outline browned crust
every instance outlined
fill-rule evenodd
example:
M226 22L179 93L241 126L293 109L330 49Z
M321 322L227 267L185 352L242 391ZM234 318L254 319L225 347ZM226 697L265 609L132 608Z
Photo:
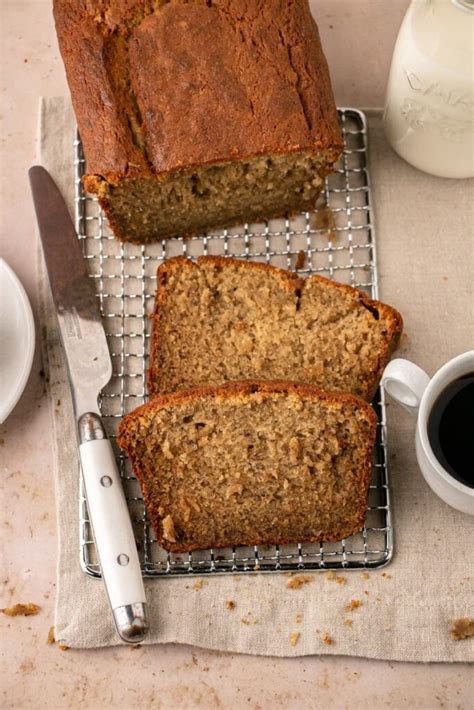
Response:
M179 543L172 543L164 539L162 532L161 517L155 507L147 505L148 488L145 473L140 466L140 462L134 455L132 437L136 422L147 413L198 400L204 397L213 397L223 400L242 400L256 393L271 395L277 393L294 394L302 398L325 401L332 403L348 402L354 405L365 414L371 425L365 444L365 458L361 467L361 478L364 489L368 490L372 467L372 451L376 436L377 418L375 411L366 401L354 395L346 393L325 391L313 385L289 382L252 380L243 382L232 382L220 387L203 386L155 397L123 418L119 426L117 442L130 458L134 472L142 488L149 517L157 537L158 543L165 549L171 552L182 553L200 549L198 545L183 545ZM273 539L262 537L256 537L252 539L228 540L217 540L214 547L249 546L268 544L278 544L282 545L300 542L336 542L357 532L363 527L366 513L366 508L360 510L359 520L353 526L343 526L332 535L298 538Z
M208 549L217 549L231 547L249 547L269 545L279 545L279 546L302 543L339 542L359 532L363 529L366 515L366 509L361 514L360 520L356 525L352 526L341 527L338 532L333 535L317 536L310 536L273 539L275 538L257 537L250 539L243 539L232 541L218 542ZM159 532L161 525L161 519L158 514L154 515L148 510L150 521L157 536L157 541L160 546L167 551L174 553L186 553L203 549L197 545L182 545L165 540Z
M164 316L162 309L166 296L167 278L169 271L179 268L187 268L191 270L198 268L201 263L214 263L225 268L259 270L267 273L272 277L278 277L283 288L290 292L303 292L306 286L311 280L320 282L326 286L343 290L358 300L360 304L370 311L376 310L377 314L382 314L388 324L389 334L378 356L376 369L373 374L373 383L368 389L364 396L369 402L375 394L384 368L398 344L403 328L403 322L401 314L394 308L379 301L370 299L365 293L348 285L337 282L319 275L311 275L306 278L301 278L294 272L260 262L246 261L229 257L215 256L200 256L195 262L185 257L181 256L166 260L157 270L157 286L153 317L153 329L151 343L150 364L148 380L148 389L151 395L159 394L159 373L161 368L160 345L161 320Z
M90 173L104 177L113 184L125 176L159 174L189 166L243 158L270 152L302 149L333 150L335 159L343 147L327 64L307 0L276 0L271 3L248 3L243 0L215 0L211 2L160 2L93 0L53 0L56 29Z

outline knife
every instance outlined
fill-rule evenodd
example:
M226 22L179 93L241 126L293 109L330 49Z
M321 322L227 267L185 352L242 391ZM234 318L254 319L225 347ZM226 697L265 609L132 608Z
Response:
M77 427L80 460L90 519L102 574L118 634L126 643L138 643L147 635L148 627L145 592L134 535L120 476L111 444L107 437L98 406L98 393L109 381L112 375L112 364L98 306L94 285L89 276L78 238L63 197L49 173L42 166L34 166L29 171L30 184L54 303L56 308L62 344L66 355Z

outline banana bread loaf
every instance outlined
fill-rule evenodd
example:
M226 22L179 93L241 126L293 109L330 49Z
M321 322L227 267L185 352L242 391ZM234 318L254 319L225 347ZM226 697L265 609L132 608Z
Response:
M266 218L313 207L324 180L343 148L329 75L316 26L305 0L53 0L56 29L87 161L86 190L97 195L119 239L140 243L178 235L196 234L210 228Z
M143 492L148 514L159 543L167 550L180 552L236 545L283 544L295 542L338 541L355 533L363 527L367 506L367 498L376 428L376 414L365 401L348 394L324 392L310 385L267 382L246 382L216 388L208 387L157 397L125 417L120 424L118 442L129 456Z
M371 300L360 291L315 275L302 280L294 273L260 263L220 257L200 257L196 262L179 257L165 261L158 270L158 283L153 324L151 358L148 387L151 394L168 392L203 384L219 385L227 381L248 379L283 380L313 383L325 389L347 391L369 400L373 397L384 367L397 344L402 330L402 318L396 310L380 302Z

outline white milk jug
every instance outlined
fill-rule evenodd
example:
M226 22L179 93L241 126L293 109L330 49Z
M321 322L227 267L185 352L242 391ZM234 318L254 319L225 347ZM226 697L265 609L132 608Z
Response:
M473 82L474 60L474 0L412 0L401 27L395 47L388 84L384 117L386 135L391 145L400 156L417 168L437 176L455 178L474 177L474 93Z

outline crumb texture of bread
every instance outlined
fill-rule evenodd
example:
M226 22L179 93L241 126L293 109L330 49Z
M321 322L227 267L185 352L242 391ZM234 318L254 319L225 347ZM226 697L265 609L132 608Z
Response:
M167 550L178 552L238 545L272 544L311 541L337 541L362 529L367 507L367 497L376 427L376 417L372 407L362 400L347 394L324 392L308 385L246 381L219 388L208 387L157 397L125 417L120 424L119 443L131 460L134 471L141 485L148 513L159 543Z
M179 257L165 262L158 270L158 285L153 324L152 347L148 386L151 394L165 393L205 384L219 385L230 381L252 379L299 381L315 384L325 389L350 392L369 400L373 397L384 367L398 342L402 328L402 318L396 310L380 302L370 300L366 294L316 275L301 279L294 273L259 263L220 257L201 257L195 262Z
M307 0L176 0L53 0L56 30L87 161L86 189L97 195L116 235L124 240L142 243L180 234L195 234L207 228L260 219L306 208L314 203L325 176L339 156L343 145L326 61Z

